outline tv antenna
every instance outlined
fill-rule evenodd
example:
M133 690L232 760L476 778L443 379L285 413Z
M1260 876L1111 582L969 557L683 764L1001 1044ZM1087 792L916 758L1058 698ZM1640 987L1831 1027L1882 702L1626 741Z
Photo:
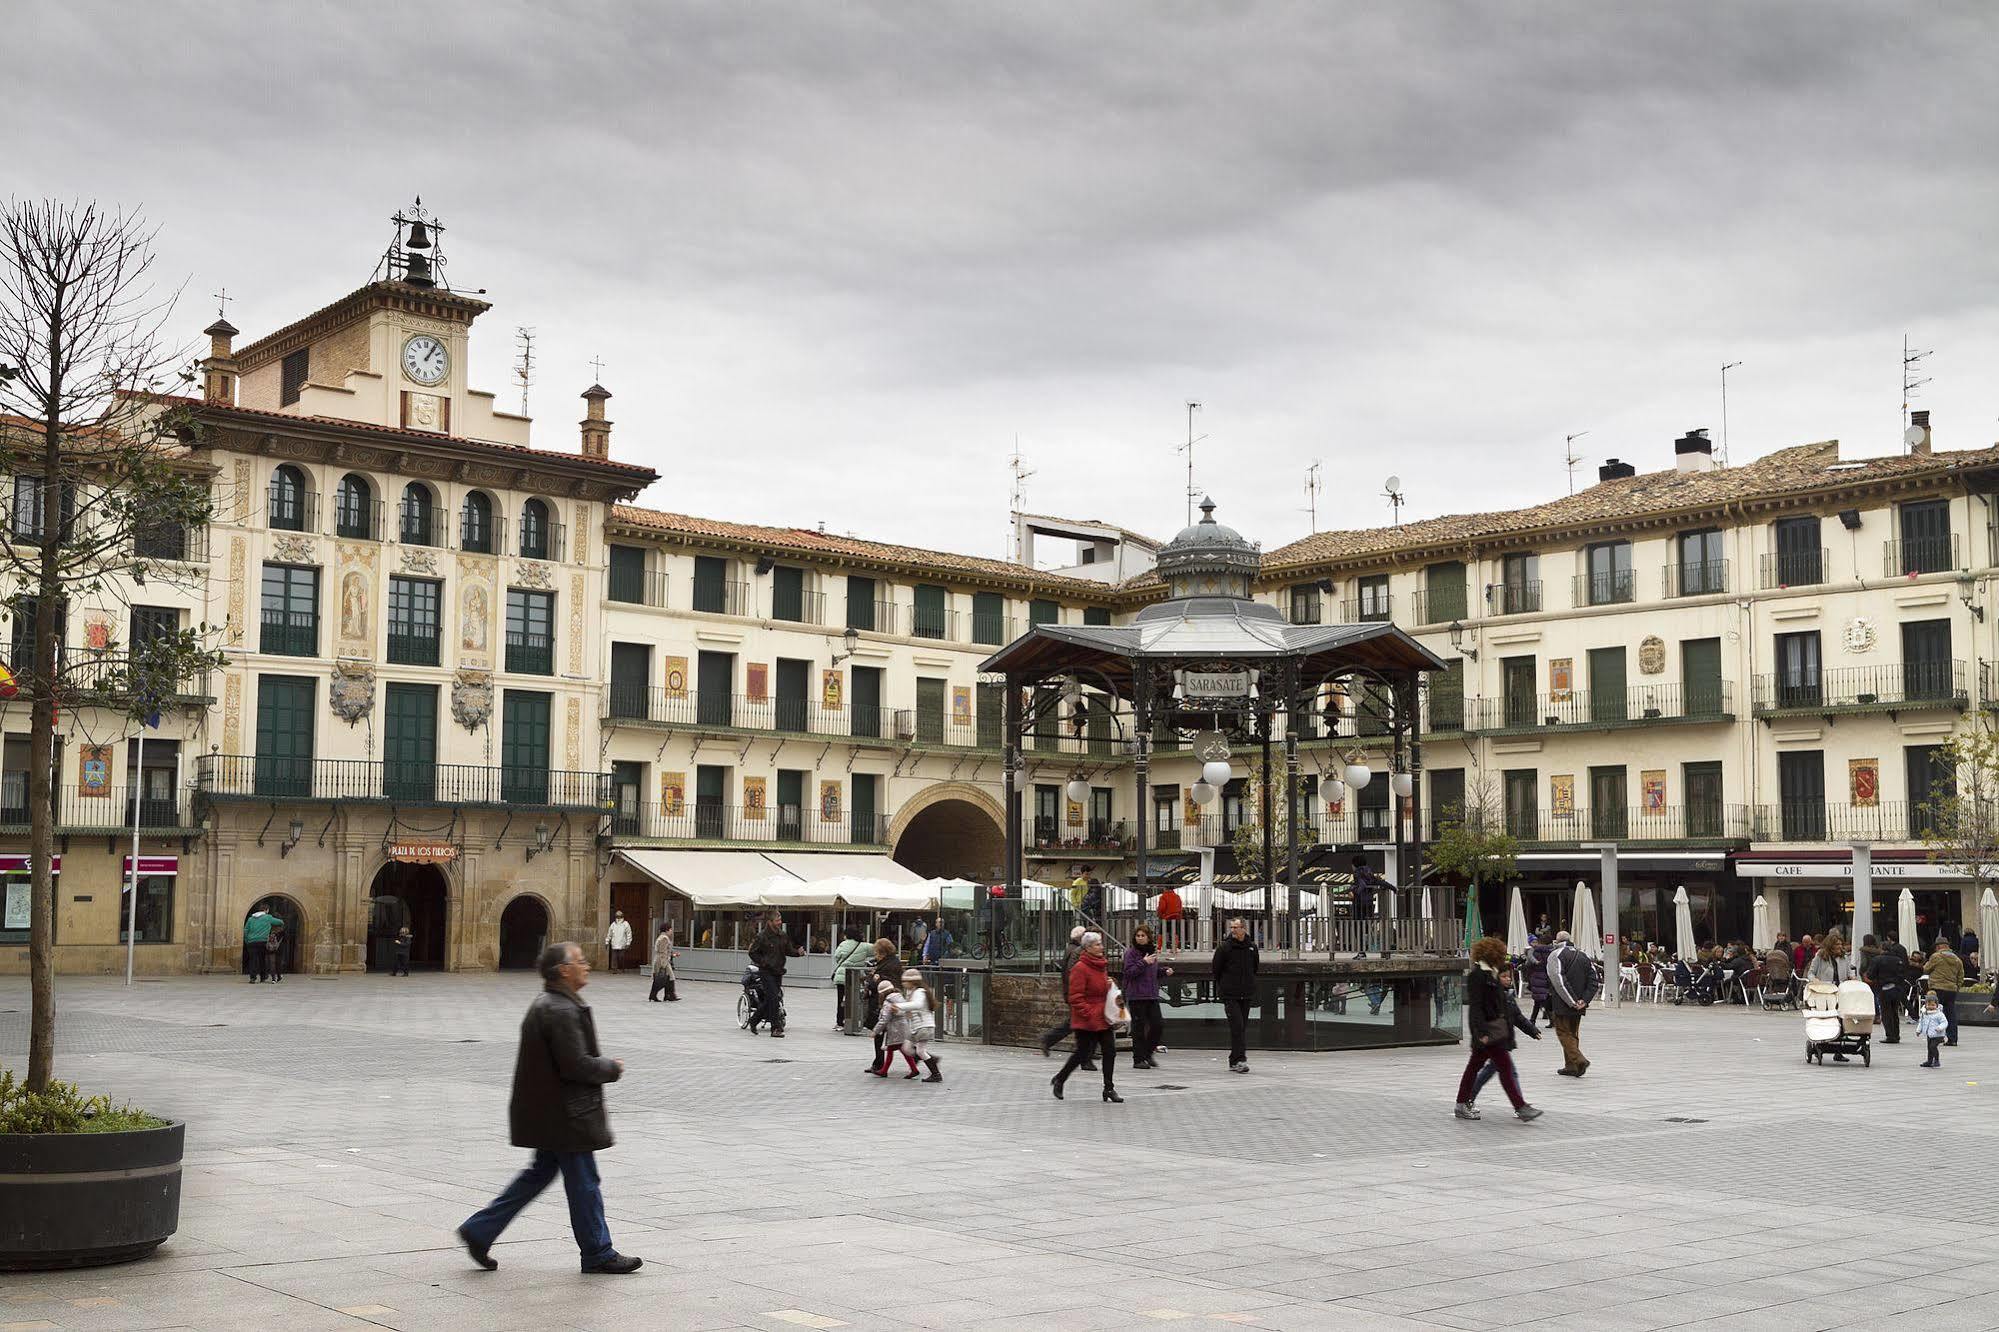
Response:
M1383 494L1390 502L1393 515L1394 526L1400 527L1400 512L1405 499L1403 492L1401 478L1395 475L1391 475L1385 479Z
M529 416L529 390L532 382L534 361L533 344L535 330L531 327L517 326L515 332L518 351L514 374L520 386L521 397L520 415Z
M1568 476L1570 495L1574 494L1575 470L1581 459L1573 447L1574 442L1592 432L1586 430L1565 435L1565 465Z
M1014 562L1018 563L1023 560L1024 554L1017 520L1025 509L1025 482L1036 473L1026 467L1026 460L1019 447L1017 434L1013 450L1008 459L1011 478L1010 505L1010 515L1015 521L1009 535L1009 542Z
M1187 459L1187 480L1186 499L1187 505L1186 526L1192 526L1194 521L1192 517L1197 501L1202 497L1194 482L1194 445L1208 437L1205 433L1197 438L1193 433L1194 412L1201 409L1202 403L1188 399L1186 403L1187 415L1187 439L1183 446Z
M1724 364L1720 370L1721 398L1721 466L1727 466L1729 457L1728 444L1729 439L1727 405L1727 376L1729 371L1740 366L1743 362L1737 361Z
M1902 352L1902 397L1900 426L1906 434L1909 423L1910 400L1921 387L1932 381L1930 376L1916 377L1917 364L1932 355L1934 349L1912 350L1908 337L1905 333Z
M1316 534L1316 509L1318 496L1322 488L1321 476L1322 464L1320 460L1314 460L1306 470L1305 491L1307 499L1307 510L1310 517L1310 531Z

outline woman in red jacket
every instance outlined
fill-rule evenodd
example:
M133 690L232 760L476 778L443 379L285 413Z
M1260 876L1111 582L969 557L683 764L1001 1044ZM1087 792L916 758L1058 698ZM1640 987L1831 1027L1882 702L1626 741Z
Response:
M1071 1027L1075 1034L1075 1048L1051 1083L1054 1097L1062 1100L1064 1085L1070 1073L1094 1054L1098 1056L1104 1079L1103 1098L1106 1102L1123 1103L1114 1087L1115 1045L1111 1024L1104 1010L1110 987L1103 937L1095 931L1084 933L1081 954L1069 973L1067 994Z

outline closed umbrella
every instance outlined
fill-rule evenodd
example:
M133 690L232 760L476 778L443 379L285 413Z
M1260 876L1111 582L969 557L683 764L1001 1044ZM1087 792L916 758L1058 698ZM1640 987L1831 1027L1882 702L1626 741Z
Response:
M1905 887L1899 895L1898 904L1897 938L1904 948L1911 952L1920 950L1916 907L1911 889Z
M1423 919L1430 919L1432 915L1432 903L1430 886L1426 884L1423 888L1421 899L1420 913Z
M1478 886L1475 879L1467 892L1464 945L1468 953L1472 942L1483 937L1484 933L1478 899Z
M1694 930L1689 899L1686 888L1682 885L1677 888L1673 899L1675 911L1676 941L1678 956L1684 959L1693 957L1695 952Z
M1996 969L1993 963L1993 949L1999 945L1999 897L1989 885L1983 892L1980 908L1979 947L1981 970L1989 973Z
M1594 899L1583 884L1578 882L1571 932L1573 944L1584 952L1586 956L1602 960L1602 945L1599 937L1598 918Z
M1774 948L1775 942L1774 928L1768 902L1764 895L1758 894L1753 903L1752 944L1757 954L1766 953Z
M1507 948L1510 956L1519 957L1526 955L1530 943L1519 885L1517 883L1511 888L1506 939Z

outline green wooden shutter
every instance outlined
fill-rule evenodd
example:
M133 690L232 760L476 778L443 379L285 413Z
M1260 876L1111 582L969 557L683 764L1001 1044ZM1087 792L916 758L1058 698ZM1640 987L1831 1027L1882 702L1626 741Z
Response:
M1621 647L1591 649L1588 656L1590 676L1590 716L1594 722L1619 722L1628 718L1625 648Z
M993 592L976 592L973 601L973 642L986 645L1003 645L1008 642L1006 600L1002 594Z
M501 774L502 800L510 804L545 805L547 801L549 768L551 695L537 691L505 690L502 695Z
M1681 645L1682 671L1683 715L1690 717L1716 717L1722 714L1721 644L1718 638L1683 641ZM1673 715L1669 709L1661 709L1664 715Z
M945 716L946 680L931 678L919 678L916 683L917 725L917 741L930 744L943 744L945 736Z
M778 566L773 571L772 596L772 618L793 622L804 622L804 570L794 567Z
M942 639L947 637L947 591L942 586L919 584L913 588L914 600L912 635L919 638Z
M257 794L275 796L306 796L312 794L312 766L315 720L313 679L302 677L264 675L258 678L258 709L256 727L255 783ZM356 795L373 793L356 791Z
M392 799L430 801L436 798L437 687L406 683L387 684L384 697L384 794Z

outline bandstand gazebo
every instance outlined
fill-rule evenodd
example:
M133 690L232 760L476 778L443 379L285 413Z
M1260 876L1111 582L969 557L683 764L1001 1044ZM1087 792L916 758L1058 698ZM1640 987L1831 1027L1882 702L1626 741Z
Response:
M1085 719L1108 712L1114 745L1131 759L1137 888L1142 905L1149 880L1151 763L1156 747L1187 748L1205 764L1196 800L1209 800L1236 770L1228 760L1247 750L1258 754L1266 940L1278 941L1282 958L1310 964L1297 929L1300 887L1300 743L1325 740L1349 754L1377 746L1390 752L1394 886L1405 903L1419 890L1422 854L1420 719L1422 675L1447 664L1389 622L1292 625L1277 606L1252 600L1251 587L1262 565L1259 546L1214 518L1215 504L1207 498L1200 521L1181 531L1159 554L1156 566L1169 594L1121 626L1039 624L985 661L982 672L1004 680L1004 774L1007 817L1006 896L1019 902L1023 870L1022 750L1031 735L1038 751L1061 741L1064 705L1080 751ZM1281 747L1282 798L1292 817L1276 818L1274 751ZM1278 892L1285 891L1288 910L1279 916ZM1335 963L1329 946L1320 971Z

